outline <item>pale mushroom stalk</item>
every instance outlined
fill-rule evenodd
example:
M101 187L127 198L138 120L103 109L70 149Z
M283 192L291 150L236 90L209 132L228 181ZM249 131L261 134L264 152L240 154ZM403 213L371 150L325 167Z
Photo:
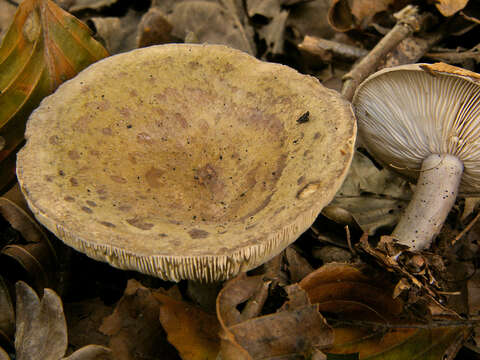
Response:
M432 239L438 235L447 216L455 202L457 195L463 171L463 163L456 156L435 154L429 156L423 161L415 192L410 202L392 234L394 238L398 239L400 243L421 249L429 246Z

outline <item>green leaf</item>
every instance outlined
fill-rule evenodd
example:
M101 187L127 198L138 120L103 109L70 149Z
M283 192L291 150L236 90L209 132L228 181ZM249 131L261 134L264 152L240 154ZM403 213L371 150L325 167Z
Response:
M26 120L33 109L37 107L42 99L54 91L61 83L75 75L90 64L108 56L108 52L95 40L91 36L90 29L80 21L60 8L50 0L25 0L20 5L0 47L0 137L4 140L4 144L0 150L0 190L14 179L15 153L22 145Z

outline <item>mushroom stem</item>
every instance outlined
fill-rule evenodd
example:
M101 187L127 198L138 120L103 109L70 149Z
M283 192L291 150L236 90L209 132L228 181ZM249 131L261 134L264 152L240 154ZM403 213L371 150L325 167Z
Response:
M435 154L429 156L423 161L420 175L417 184L416 190L412 199L392 234L400 243L408 246L416 250L420 250L429 246L434 238L439 232L449 212L455 201L463 171L463 164L456 156Z

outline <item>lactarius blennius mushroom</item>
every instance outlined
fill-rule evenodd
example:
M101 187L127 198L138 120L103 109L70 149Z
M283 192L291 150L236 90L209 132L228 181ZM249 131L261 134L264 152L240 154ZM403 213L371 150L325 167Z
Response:
M417 182L415 193L392 234L401 243L407 245L413 249L422 249L428 247L439 232L459 192L465 194L479 194L480 187L480 75L446 64L413 64L384 69L370 76L357 89L353 102L358 121L359 135L371 154L383 164Z
M170 44L140 49L107 58L89 67L44 100L28 121L25 146L18 155L17 169L18 179L29 204L39 221L69 245L95 259L105 261L118 268L135 270L169 280L189 279L207 281L222 280L258 266L279 253L308 228L342 183L352 158L356 128L352 107L336 93L323 87L315 78L303 75L285 66L260 61L244 53L224 46Z

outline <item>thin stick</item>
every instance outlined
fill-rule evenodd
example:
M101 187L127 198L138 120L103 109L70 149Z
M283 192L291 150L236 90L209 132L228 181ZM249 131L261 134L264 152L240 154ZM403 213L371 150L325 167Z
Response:
M478 220L480 217L480 211L471 222L452 240L451 244L453 245L465 235L473 226Z
M354 60L356 60L365 56L368 54L368 51L362 48L334 41L306 35L303 40L298 46L299 49L315 55L323 57L326 53L331 55Z
M425 56L435 60L440 61L452 63L460 63L467 60L473 60L478 63L480 60L480 44L477 44L476 46L469 50L464 51L460 52L454 51L432 52L425 53Z
M347 243L351 253L353 254L357 254L353 247L352 246L351 240L351 236L350 232L349 227L347 224L344 228L346 233Z
M356 88L366 77L376 70L381 60L404 39L420 29L423 19L418 13L418 8L414 6L408 5L394 15L398 19L397 23L387 35L383 37L373 49L360 62L355 65L351 71L344 76L344 83L342 91L342 95L349 101L352 99Z

